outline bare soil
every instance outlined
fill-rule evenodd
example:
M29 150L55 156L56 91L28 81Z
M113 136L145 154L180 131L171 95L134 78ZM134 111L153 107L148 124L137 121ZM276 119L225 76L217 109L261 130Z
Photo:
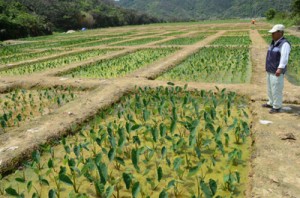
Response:
M216 30L217 33L191 46L184 46L176 53L137 71L123 78L109 79L71 79L59 77L52 77L56 74L79 66L79 64L27 76L5 77L0 78L0 92L16 87L33 88L31 87L70 86L87 90L86 94L57 110L13 131L8 135L0 135L0 172L7 172L18 166L20 161L27 158L33 149L38 148L39 145L47 143L62 136L75 131L77 127L103 109L118 101L121 96L130 91L136 86L167 86L165 81L152 80L169 68L173 67L188 56L211 42L231 29L237 30L241 29L249 31L252 42L251 50L252 70L251 84L220 84L198 83L188 83L189 89L213 89L217 86L249 97L253 116L252 131L253 144L252 159L251 163L252 169L249 174L250 184L247 197L265 197L270 198L283 197L296 198L300 196L300 87L292 85L285 79L284 98L284 106L286 110L277 114L269 114L267 109L262 108L261 105L266 102L267 97L266 90L266 74L264 69L266 52L268 46L258 32L257 28L266 29L270 28L270 24L260 23L254 26L247 24L236 24L231 28L229 24L194 25L188 28L195 30L206 29ZM147 32L162 30L165 26L146 26L144 27L126 27L130 30L138 29ZM110 58L137 49L132 47L124 47L122 53L101 58ZM178 25L174 29L184 31L187 27ZM271 121L272 123L265 125L260 121ZM184 85L184 82L175 82L176 85ZM153 43L141 47L153 47ZM118 32L119 28L112 29ZM297 32L291 31L296 36Z

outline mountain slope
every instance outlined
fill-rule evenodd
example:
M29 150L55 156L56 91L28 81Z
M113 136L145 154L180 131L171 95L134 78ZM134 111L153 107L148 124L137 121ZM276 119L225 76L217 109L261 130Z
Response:
M179 0L120 0L114 2L122 7L129 8L137 10L142 10L151 15L162 18L172 21L191 20L212 19L221 18L246 17L262 17L269 8L273 8L280 11L289 10L290 6L292 0L183 0L185 1Z
M64 31L70 29L81 29L82 27L93 28L140 24L146 24L160 22L160 20L143 13L118 7L109 0L0 0L0 40L12 39L29 36L36 36L40 35L51 34L53 30L60 30Z

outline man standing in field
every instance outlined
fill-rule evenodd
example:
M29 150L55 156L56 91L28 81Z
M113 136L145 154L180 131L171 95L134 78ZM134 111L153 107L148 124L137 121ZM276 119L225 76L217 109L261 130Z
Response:
M272 34L272 41L269 47L267 54L266 63L267 79L268 95L269 101L265 104L261 105L266 108L271 108L270 112L271 114L280 112L282 105L283 92L284 80L284 75L287 69L288 60L289 58L289 54L291 50L291 46L289 42L283 37L285 27L281 24L277 24L268 32Z

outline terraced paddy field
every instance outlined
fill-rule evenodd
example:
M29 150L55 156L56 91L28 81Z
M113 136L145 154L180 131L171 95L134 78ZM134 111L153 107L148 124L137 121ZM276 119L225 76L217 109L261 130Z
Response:
M198 23L161 24L92 30L10 41L0 49L0 102L1 106L0 123L0 197L188 197L297 197L300 193L299 137L300 115L299 58L298 48L299 33L291 30L286 33L293 46L284 91L284 109L280 114L272 115L260 107L267 99L264 63L270 37L266 32L272 25L261 22L254 25L244 21L227 21L215 23Z

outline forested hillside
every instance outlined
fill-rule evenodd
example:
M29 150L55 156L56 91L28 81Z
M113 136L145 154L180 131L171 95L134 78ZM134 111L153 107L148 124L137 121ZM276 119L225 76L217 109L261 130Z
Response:
M27 36L33 36L51 34L53 30L61 30L63 31L71 29L78 29L83 27L92 28L116 26L136 24L144 24L157 22L161 21L154 17L138 12L117 7L111 2L107 0L28 0L0 0L0 40L16 38Z
M289 10L291 5L290 5L292 0L183 0L167 0L120 0L115 2L117 4L124 7L138 10L142 10L154 16L161 17L171 21L201 20L204 19L219 19L239 17L259 17L263 16L266 11L271 8L281 11Z

